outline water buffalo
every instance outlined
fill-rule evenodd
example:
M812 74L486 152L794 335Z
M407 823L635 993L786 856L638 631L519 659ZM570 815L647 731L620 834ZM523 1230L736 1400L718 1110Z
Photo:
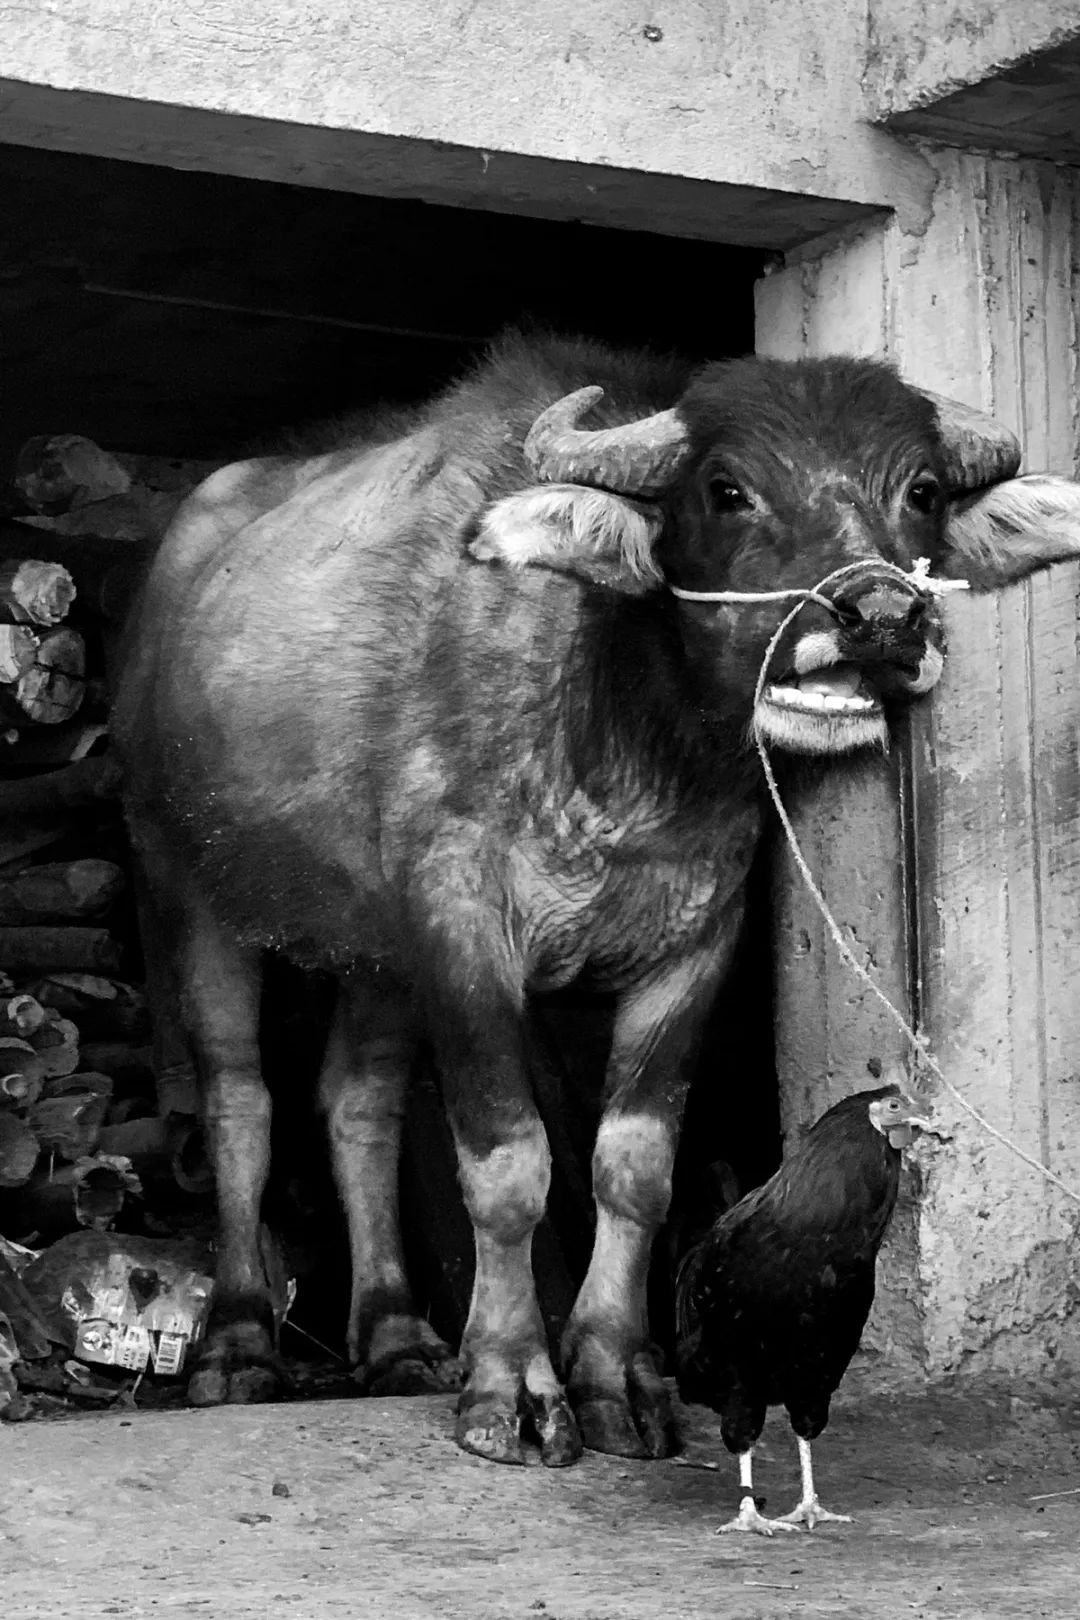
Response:
M269 1105L257 1054L260 960L267 948L338 973L342 990L319 1086L352 1247L349 1351L368 1371L445 1386L449 1353L411 1303L397 1232L397 1159L404 1092L418 1030L427 1031L441 1074L477 1256L456 1433L464 1448L497 1461L521 1461L523 1432L550 1466L572 1462L583 1446L637 1458L668 1454L673 1440L669 1400L650 1351L644 1292L650 1244L667 1211L672 1161L696 1037L739 937L747 875L763 824L762 783L750 729L794 752L826 754L882 742L889 704L929 690L941 669L940 633L931 598L903 574L920 556L949 567L944 541L949 501L1016 471L1015 443L986 419L929 400L881 364L846 358L791 363L750 359L704 367L574 341L508 336L465 378L425 408L355 423L332 449L252 461L219 470L186 501L164 541L134 621L116 711L132 837L176 946L187 1017L202 1076L222 1235L213 1313L190 1393L200 1403L264 1398L275 1391L274 1335L257 1229L269 1154ZM597 1226L592 1260L553 1365L535 1296L530 1244L548 1192L550 1152L531 1092L527 996L582 977L615 993L617 1008L593 1171ZM779 642L760 703L752 699L764 651L790 602L697 600L674 593L806 588L849 563L864 562L807 606ZM979 540L981 583L1008 572L1008 544Z

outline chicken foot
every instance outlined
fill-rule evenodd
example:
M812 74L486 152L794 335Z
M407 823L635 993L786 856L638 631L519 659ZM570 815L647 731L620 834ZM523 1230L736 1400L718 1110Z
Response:
M719 1526L715 1533L719 1534L740 1531L772 1536L776 1530L782 1531L799 1530L799 1524L784 1520L768 1520L759 1512L754 1496L752 1481L752 1448L739 1455L741 1497L739 1511L735 1518Z
M811 1530L822 1522L852 1522L851 1516L834 1513L821 1506L814 1487L812 1467L811 1442L797 1436L802 1480L802 1494L799 1503L789 1514L783 1515L777 1523L792 1527L805 1524Z

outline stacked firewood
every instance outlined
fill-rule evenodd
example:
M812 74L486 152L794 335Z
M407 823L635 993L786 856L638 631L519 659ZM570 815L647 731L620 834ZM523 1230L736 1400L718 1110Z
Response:
M140 1049L114 1039L86 1040L83 1034L144 1036L145 1000L133 986L103 976L62 970L46 972L19 987L7 974L0 977L0 1188L6 1192L0 1207L23 1236L50 1235L77 1226L104 1226L119 1214L129 1193L140 1190L129 1156L109 1151L125 1140L124 1120L131 1111L130 1100L115 1101L116 1075L106 1071L120 1063L139 1063ZM121 876L112 863L86 861L35 870L77 883L92 875L105 885Z
M11 727L62 723L80 711L86 691L86 627L91 620L97 638L107 643L124 616L147 563L180 501L196 481L216 464L113 455L78 435L31 438L19 451L11 478L0 494L0 713Z
M156 546L182 495L209 469L200 464L112 455L83 437L64 435L27 441L0 492L0 1233L20 1241L47 1242L78 1226L109 1227L150 1178L166 1176L179 1186L204 1187L205 1175L197 1148L193 1101L162 1108L155 1074L152 949L145 950L118 800L119 772L109 749L109 685L116 633Z
M141 1201L148 1182L199 1194L207 1189L201 1138L193 1113L160 1112L145 986L120 975L138 964L125 872L114 860L86 857L27 865L0 881L0 1071L0 1232L21 1242L45 1243L78 1227L110 1228L128 1204ZM145 1213L140 1211L135 1224L146 1230Z

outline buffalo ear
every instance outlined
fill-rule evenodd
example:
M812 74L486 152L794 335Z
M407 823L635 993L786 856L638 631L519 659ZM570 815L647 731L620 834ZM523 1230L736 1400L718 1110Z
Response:
M640 595L660 584L662 577L652 552L663 523L658 507L618 495L573 484L534 486L493 504L482 516L478 534L469 545L469 553L478 561L499 563L515 571L534 566L561 571L626 594Z
M1017 579L1054 561L1080 556L1080 482L1049 474L1029 474L989 486L950 503L946 516L945 549L942 572L947 577L967 579L975 589L991 589Z

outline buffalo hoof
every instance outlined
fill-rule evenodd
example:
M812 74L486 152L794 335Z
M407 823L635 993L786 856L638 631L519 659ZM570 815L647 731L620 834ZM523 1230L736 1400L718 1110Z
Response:
M490 1461L523 1466L526 1459L521 1440L521 1420L516 1410L508 1410L494 1397L480 1397L466 1409L458 1411L455 1434L458 1444L465 1450Z
M529 1415L529 1421L539 1441L543 1465L549 1467L563 1467L574 1463L582 1455L583 1445L581 1433L567 1400L561 1394L556 1400L546 1403L542 1410L533 1409Z
M447 1349L442 1357L434 1357L425 1350L402 1351L368 1364L357 1372L356 1377L364 1396L379 1397L450 1393L460 1390L462 1383L462 1370L459 1362Z
M653 1460L672 1456L680 1449L670 1395L648 1351L638 1351L624 1360L606 1355L599 1357L586 1355L578 1359L569 1379L569 1392L586 1449L638 1460ZM596 1361L605 1362L603 1379L597 1377ZM593 1363L593 1377L583 1377L585 1364Z
M258 1404L276 1400L285 1392L287 1381L279 1370L271 1365L240 1364L231 1366L222 1361L204 1362L193 1373L188 1385L188 1399L193 1406L211 1406L221 1404Z
M212 1314L203 1349L188 1384L188 1398L194 1406L209 1406L223 1404L255 1404L279 1399L289 1389L289 1379L276 1353L271 1326L259 1319L268 1313L259 1305L255 1315L245 1317L239 1314L236 1307Z
M463 1386L461 1365L448 1346L423 1319L404 1313L384 1316L366 1337L366 1352L354 1375L364 1396L389 1396L431 1394L455 1392ZM350 1335L350 1344L355 1347L361 1333L355 1328Z
M517 1398L511 1401L501 1394L466 1388L459 1403L455 1433L458 1444L466 1451L494 1462L521 1465L527 1461L526 1440L538 1443L542 1465L549 1467L563 1467L575 1462L582 1454L582 1442L578 1427L565 1396L557 1389L539 1393L528 1389L522 1381Z
M586 1448L611 1455L640 1460L652 1460L672 1456L677 1449L677 1439L669 1401L666 1410L653 1408L645 1411L632 1408L627 1401L605 1397L598 1397L582 1401L575 1410Z

